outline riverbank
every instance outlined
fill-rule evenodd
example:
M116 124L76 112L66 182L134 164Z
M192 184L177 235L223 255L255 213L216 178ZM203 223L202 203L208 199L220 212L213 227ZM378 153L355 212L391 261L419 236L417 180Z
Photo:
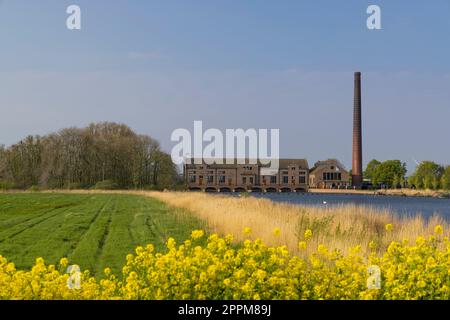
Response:
M395 189L366 190L350 189L322 189L310 188L307 193L320 194L331 194L354 195L373 195L390 196L413 197L421 197L444 198L450 198L450 191L438 190L431 190ZM92 189L74 190L70 190L62 189L54 190L50 189L46 190L35 190L37 191L14 189L0 189L0 193L19 193L42 192L64 192L79 191L84 192L97 191ZM132 192L139 192L142 190L126 190ZM168 190L174 192L184 192L179 190Z
M415 197L423 197L446 198L450 198L450 192L441 190L424 190L402 189L392 189L370 190L365 190L343 189L309 189L309 193L326 194L333 194L364 195L379 195L392 196Z

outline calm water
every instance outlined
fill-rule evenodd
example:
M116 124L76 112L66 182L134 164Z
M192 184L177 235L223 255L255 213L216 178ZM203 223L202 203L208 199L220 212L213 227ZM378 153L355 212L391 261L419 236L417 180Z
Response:
M329 206L345 204L351 204L372 206L376 208L389 209L396 213L403 215L413 215L420 214L427 218L431 216L435 213L441 215L450 221L450 199L411 197L387 196L363 195L320 194L307 193L303 194L297 193L253 193L251 196L270 199L277 202L285 202L293 204L298 204L320 206Z

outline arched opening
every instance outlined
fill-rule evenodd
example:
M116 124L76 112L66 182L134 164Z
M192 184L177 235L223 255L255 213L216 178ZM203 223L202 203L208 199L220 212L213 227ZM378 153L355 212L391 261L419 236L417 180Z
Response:
M301 193L306 192L306 189L304 188L296 188L295 190L296 192L300 192Z
M277 189L275 188L266 188L266 192L277 192Z
M202 191L202 189L198 187L190 187L189 190L192 191L196 191L197 192Z
M262 188L258 187L254 187L250 190L253 192L262 192Z
M205 187L205 192L217 192L217 189L214 187L207 187L206 189Z
M284 187L282 189L281 187L281 192L286 193L293 191L290 189L292 188Z
M238 193L243 193L248 191L246 189L241 187L236 187L234 191Z
M231 192L232 190L230 188L226 187L223 187L219 189L219 192Z

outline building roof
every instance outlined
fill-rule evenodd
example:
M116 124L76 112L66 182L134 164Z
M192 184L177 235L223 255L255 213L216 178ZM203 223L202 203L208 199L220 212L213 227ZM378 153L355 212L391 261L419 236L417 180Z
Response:
M326 159L328 160L318 161L314 164L314 167L310 169L311 174L312 173L320 168L331 166L333 166L337 167L342 171L347 171L345 167L341 162L336 159Z
M244 163L239 163L238 164L238 159L223 159L222 164L214 163L212 162L217 161L216 159L202 159L202 163L206 165L210 168L232 168L238 165L257 165L261 167L270 167L270 164L263 163L259 160L251 159L244 159ZM303 169L309 169L308 163L306 159L279 159L279 168L286 168L293 165L298 166ZM187 163L187 166L193 166L195 162L191 161L191 163ZM195 160L191 158L190 160ZM239 159L239 160L243 160L243 159ZM214 164L207 164L212 163Z
M308 163L306 159L279 159L279 167L282 168L286 168L294 165L304 169L309 169L309 167Z

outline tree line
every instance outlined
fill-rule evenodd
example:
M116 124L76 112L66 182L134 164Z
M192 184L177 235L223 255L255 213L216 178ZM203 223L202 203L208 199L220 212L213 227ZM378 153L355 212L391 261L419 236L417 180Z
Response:
M84 128L68 128L43 136L29 136L18 143L8 147L0 146L0 187L7 188L28 188L32 187L47 188L102 188L106 189L121 188L163 188L170 187L178 182L177 170L168 154L162 151L158 142L149 136L137 134L126 125L108 122L92 124Z
M401 162L400 160L388 160L383 162L373 159L368 164L364 173L364 178L370 180L373 186L383 186L392 188L407 187L421 189L430 189L437 190L439 189L450 190L450 166L444 166L431 161L424 161L419 164L418 165L413 173L406 179L406 164Z

